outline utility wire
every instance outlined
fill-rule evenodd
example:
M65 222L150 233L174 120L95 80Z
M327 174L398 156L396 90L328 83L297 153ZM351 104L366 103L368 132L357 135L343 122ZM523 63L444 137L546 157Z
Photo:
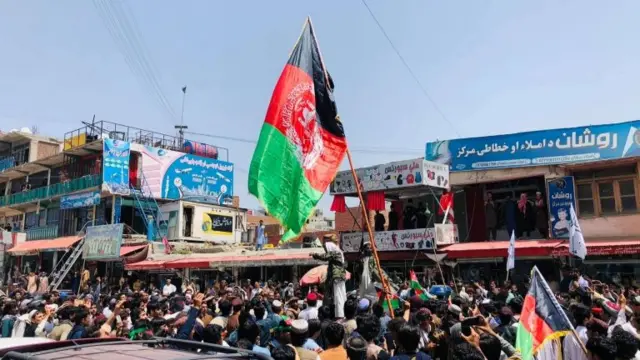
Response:
M422 153L424 149L397 148L378 148L373 147L369 148L352 148L351 151L353 152L368 153L374 153L378 154L380 153L403 154L409 154ZM227 136L207 134L188 131L185 131L185 134L212 138L231 141L252 144L256 144L257 140Z
M409 73L433 107L439 114L451 127L456 134L460 137L460 134L457 129L454 125L447 117L434 100L429 93L424 85L420 81L415 73L409 65L396 46L389 36L386 31L373 12L365 0L361 0L361 1L376 24L379 29L382 33L402 63Z
M122 55L127 65L137 79L142 87L157 103L172 121L177 119L176 113L164 94L158 80L157 71L149 55L137 25L135 18L129 8L123 8L120 1L102 0L93 0L93 4L104 25L119 51Z

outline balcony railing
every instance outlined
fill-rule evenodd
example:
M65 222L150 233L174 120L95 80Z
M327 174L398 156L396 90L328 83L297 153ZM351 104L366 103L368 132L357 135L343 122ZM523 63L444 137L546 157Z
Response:
M26 235L27 241L34 240L52 239L58 237L58 225L49 225L47 226L33 227L26 230Z
M32 202L51 198L98 186L102 181L101 174L94 175L89 175L74 179L70 181L55 184L13 194L0 197L0 206L8 206Z
M184 150L184 142L189 140L185 139L181 142L179 138L161 133L106 121L97 121L92 123L87 123L81 128L65 133L64 138L64 151L69 150L98 140L103 138L107 138L141 144L154 147L183 152ZM228 149L216 146L206 145L212 148L215 148L219 155L218 159L228 161L229 157L229 153Z

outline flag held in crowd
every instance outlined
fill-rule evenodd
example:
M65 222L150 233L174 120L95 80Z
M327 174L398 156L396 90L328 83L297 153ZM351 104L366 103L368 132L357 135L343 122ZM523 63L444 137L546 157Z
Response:
M506 268L507 272L515 268L515 242L516 240L515 235L515 231L512 231L510 242L508 250L508 256Z
M425 301L433 297L421 286L419 281L414 271L410 269L410 286L414 291L415 295L419 296L421 299Z
M529 360L535 357L541 360L552 359L549 355L561 350L561 346L556 346L562 337L573 334L575 330L543 277L535 265L531 277L531 285L525 298L517 331L516 348L522 355L522 360ZM542 358L537 354L545 354Z
M584 260L587 254L587 250L585 242L582 231L579 224L577 215L574 208L572 203L570 210L571 224L569 233L570 237L570 254L571 254Z
M285 242L297 236L301 231L306 221L335 175L346 153L347 145L343 128L338 116L332 92L333 82L325 68L310 19L307 19L302 32L277 83L272 96L250 167L248 182L249 192L257 197L269 214L279 220L286 230L280 242Z

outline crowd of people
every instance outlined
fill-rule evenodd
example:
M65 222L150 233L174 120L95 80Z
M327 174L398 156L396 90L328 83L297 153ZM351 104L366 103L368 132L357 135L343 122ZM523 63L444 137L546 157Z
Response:
M519 318L528 284L470 283L451 284L452 294L420 295L406 283L399 287L400 306L390 315L382 295L378 301L358 296L357 291L349 293L341 311L337 311L317 286L302 288L294 284L272 282L235 285L223 280L206 289L201 289L192 282L184 281L182 286L176 286L168 279L159 287L153 282L134 285L123 279L117 289L100 285L100 281L90 281L77 296L55 291L42 293L20 285L10 287L0 300L2 304L1 337L40 337L59 340L99 337L122 337L135 340L156 337L171 337L240 348L268 355L277 360L314 360L363 359L372 360L485 359L489 360L518 359L519 355L515 348ZM624 288L591 280L567 267L557 293L557 298L593 359L620 360L640 359L638 351L640 322L640 293L636 287Z

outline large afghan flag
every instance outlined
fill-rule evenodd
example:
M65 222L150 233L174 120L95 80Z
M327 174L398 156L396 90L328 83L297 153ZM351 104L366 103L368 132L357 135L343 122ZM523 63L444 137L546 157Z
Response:
M531 286L524 300L523 307L517 332L516 349L520 351L523 360L529 360L534 358L546 344L550 344L551 340L556 340L571 333L573 328L567 317L557 301L545 280L535 266L532 271Z
M333 83L324 66L310 20L307 19L304 28L275 87L250 167L248 182L249 192L257 197L264 207L268 214L278 219L287 231L281 241L286 241L297 236L301 231L306 221L335 175L344 157L347 146L343 128L338 116L332 93Z

